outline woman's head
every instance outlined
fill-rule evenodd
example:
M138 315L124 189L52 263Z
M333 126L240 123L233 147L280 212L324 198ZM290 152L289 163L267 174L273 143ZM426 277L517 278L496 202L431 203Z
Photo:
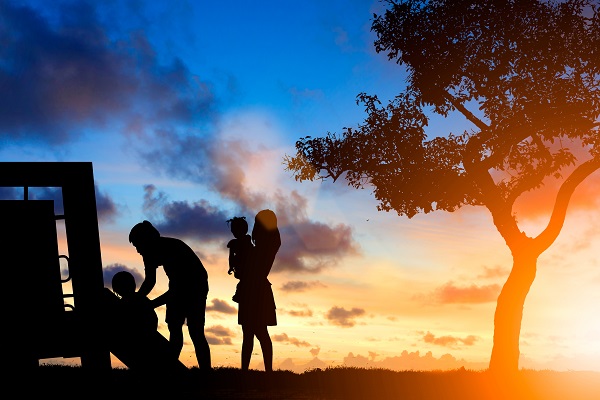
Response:
M279 232L277 224L277 218L274 212L270 209L266 209L258 212L255 218L254 226L252 232L252 238L255 243L259 242L270 237L274 237L279 241Z

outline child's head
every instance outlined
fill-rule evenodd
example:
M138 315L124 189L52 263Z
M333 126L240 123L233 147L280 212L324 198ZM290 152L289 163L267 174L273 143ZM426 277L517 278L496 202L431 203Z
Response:
M232 233L234 237L239 238L243 237L248 231L248 225L246 220L245 217L234 217L226 222L230 224L230 228Z
M136 284L134 276L130 272L126 271L119 271L113 276L112 281L112 285L113 291L122 297L126 297L131 294L135 293L136 288Z

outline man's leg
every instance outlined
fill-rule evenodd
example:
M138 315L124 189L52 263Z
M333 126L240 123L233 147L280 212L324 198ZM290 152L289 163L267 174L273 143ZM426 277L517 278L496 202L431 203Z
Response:
M169 341L172 348L177 358L178 358L182 350L183 346L183 334L182 325L170 323L168 324L169 336Z
M191 339L193 343L196 356L197 360L200 370L207 371L212 369L211 363L211 359L210 348L204 333L204 325L203 321L194 321L192 322L188 320L188 329Z

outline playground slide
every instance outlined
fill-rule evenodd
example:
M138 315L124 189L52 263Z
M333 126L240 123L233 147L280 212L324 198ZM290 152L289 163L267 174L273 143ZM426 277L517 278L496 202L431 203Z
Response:
M170 347L168 340L157 331L141 336L132 336L127 332L111 334L109 342L109 351L129 368L133 370L142 371L147 371L153 373L166 373L171 374L185 371L189 369L175 357Z
M189 369L178 360L170 346L169 341L156 330L140 329L128 324L128 315L122 315L120 300L108 288L105 292L105 314L106 328L105 335L107 340L109 351L129 368L133 370L164 374L180 373Z

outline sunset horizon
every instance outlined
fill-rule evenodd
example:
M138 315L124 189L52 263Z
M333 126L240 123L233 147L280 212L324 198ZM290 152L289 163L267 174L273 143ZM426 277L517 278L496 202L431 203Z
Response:
M163 236L181 239L195 251L209 275L204 331L210 347L213 368L241 366L242 329L238 322L238 304L232 300L238 280L228 273L229 218L244 216L251 232L257 212L270 208L276 215L282 243L268 278L275 297L277 325L267 327L273 346L273 369L298 372L335 367L379 368L400 371L488 370L494 344L494 319L499 296L513 268L512 242L501 235L497 215L467 195L450 196L448 211L441 199L433 198L431 210L416 204L428 195L420 193L386 212L381 188L370 182L358 190L345 179L298 179L302 169L289 168L289 158L297 155L301 141L360 130L368 111L358 94L377 95L383 108L416 76L374 47L373 17L384 14L387 2L357 0L282 4L271 0L258 2L119 2L9 0L0 4L0 36L5 44L0 65L0 81L8 94L0 113L0 163L90 163L93 172L103 283L109 289L115 272L130 271L139 289L144 279L144 261L128 238L132 226L147 219ZM533 282L525 295L518 345L520 370L600 371L600 174L596 169L573 190L559 235L538 257ZM535 238L549 225L562 182L576 167L567 156L557 158L565 167L519 197L510 212L524 237ZM470 136L489 115L464 99L476 116L465 117L460 108L449 109L445 118L431 105L422 106L428 119L423 128L428 138ZM55 215L64 213L61 188L23 185L0 186L0 200L54 200ZM598 154L593 145L578 137L569 142L532 135L552 143L548 148L560 155L564 145L581 163ZM189 368L199 367L186 325L180 361ZM63 221L57 218L58 254L73 252ZM162 267L157 268L157 282L148 297L153 300L168 289L169 281ZM249 368L264 370L262 349L256 338ZM79 357L40 358L40 364L82 365ZM169 339L164 305L156 308L159 333ZM514 175L493 171L497 186L510 189ZM26 292L33 278L24 273L18 289ZM110 354L112 368L127 367L116 355ZM68 261L60 260L62 278L68 275ZM65 294L73 291L70 281L64 287ZM65 301L77 309L77 298ZM447 186L459 186L465 182L455 180ZM429 176L439 172L426 165ZM520 167L520 159L505 163Z

